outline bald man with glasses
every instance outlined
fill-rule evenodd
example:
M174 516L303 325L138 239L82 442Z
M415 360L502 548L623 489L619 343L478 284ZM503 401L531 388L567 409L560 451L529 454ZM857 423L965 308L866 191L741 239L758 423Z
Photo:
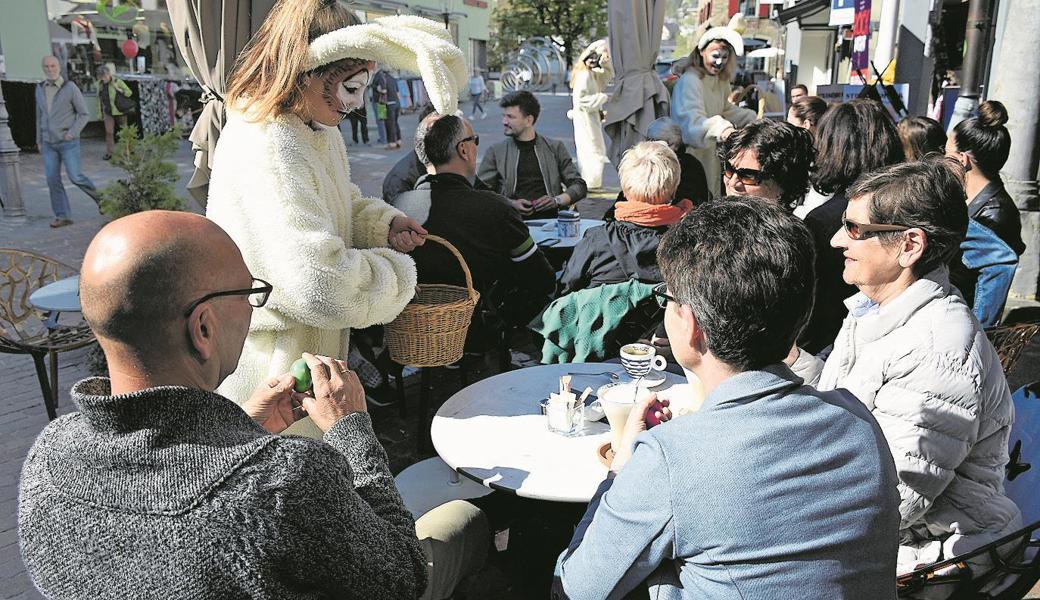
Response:
M41 433L23 466L19 502L19 530L22 555L32 581L46 597L91 599L123 597L260 598L385 598L446 597L460 574L441 570L441 557L429 550L396 489L385 451L375 437L361 382L342 360L305 354L314 389L299 394L289 373L269 378L241 407L213 391L237 367L254 310L261 310L274 288L251 275L234 241L214 222L190 213L150 211L118 219L101 230L87 249L81 274L81 307L108 360L109 376L80 380L71 391L78 411L58 418ZM464 503L439 514L457 532L472 532L484 517L474 506ZM278 434L306 414L325 435L319 440ZM474 557L455 554L447 562L460 569L474 564ZM487 524L470 546L478 552ZM444 546L453 546L452 536L443 536Z

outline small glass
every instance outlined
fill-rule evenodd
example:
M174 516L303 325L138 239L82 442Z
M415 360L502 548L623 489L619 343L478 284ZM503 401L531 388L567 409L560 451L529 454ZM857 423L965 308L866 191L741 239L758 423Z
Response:
M566 436L573 436L580 435L584 429L584 405L576 400L572 403L562 399L542 401L542 410L546 417L547 428L554 433Z

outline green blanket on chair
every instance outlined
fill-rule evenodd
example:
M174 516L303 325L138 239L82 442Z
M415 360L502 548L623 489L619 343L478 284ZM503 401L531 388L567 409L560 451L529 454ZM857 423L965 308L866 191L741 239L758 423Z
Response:
M530 324L530 328L544 337L541 362L545 364L602 360L606 358L609 336L633 309L652 294L653 285L641 283L635 279L624 283L605 285L571 293L554 301Z

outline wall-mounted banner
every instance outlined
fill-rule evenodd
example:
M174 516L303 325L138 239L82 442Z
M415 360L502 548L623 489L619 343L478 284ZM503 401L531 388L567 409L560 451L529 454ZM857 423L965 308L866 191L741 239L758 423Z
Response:
M835 26L852 25L854 20L856 0L831 0L831 8L828 26Z
M870 30L871 0L855 0L855 13L853 27L853 37L852 70L854 74L857 68L864 70L866 77L870 77L866 72L869 67L869 48Z

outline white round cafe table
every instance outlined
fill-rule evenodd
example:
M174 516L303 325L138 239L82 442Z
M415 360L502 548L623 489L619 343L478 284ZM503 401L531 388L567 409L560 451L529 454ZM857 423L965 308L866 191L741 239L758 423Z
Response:
M573 248L582 238L588 229L605 223L605 221L594 219L586 219L582 218L580 224L580 231L576 237L560 237L557 230L556 219L539 219L526 221L530 234L537 245L546 248Z
M40 310L58 312L81 312L78 288L80 276L76 275L52 283L42 287L33 292L29 298L29 304Z
M549 431L539 405L540 401L559 389L559 377L569 372L596 373L606 371L622 372L621 364L603 363L574 363L537 366L503 373L483 380L461 390L443 404L432 421L431 436L435 449L445 462L460 473L490 488L514 493L522 497L561 502L589 502L608 470L599 460L596 449L610 441L609 426L603 422L586 422L585 433L576 437L565 437ZM574 376L571 389L581 393L587 386L596 389L612 380L605 377ZM686 383L686 378L666 372L666 382L651 390L662 391L676 384Z

